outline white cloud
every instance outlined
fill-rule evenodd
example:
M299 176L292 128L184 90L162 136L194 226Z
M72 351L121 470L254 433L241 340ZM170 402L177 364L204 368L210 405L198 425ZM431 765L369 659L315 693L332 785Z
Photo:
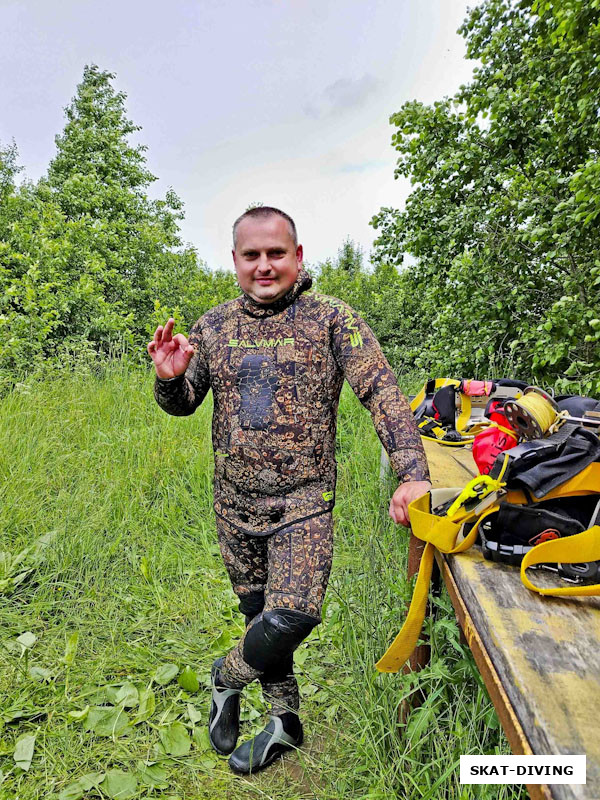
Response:
M368 73L357 79L341 78L326 86L319 97L303 106L305 113L310 117L317 119L351 109L359 108L370 100L381 85L381 81L374 76Z

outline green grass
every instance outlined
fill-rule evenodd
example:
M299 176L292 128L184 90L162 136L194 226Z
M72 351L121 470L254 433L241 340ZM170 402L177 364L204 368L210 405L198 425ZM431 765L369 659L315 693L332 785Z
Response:
M372 667L400 626L410 589L405 579L407 533L388 519L387 508L393 485L379 486L379 445L368 416L347 389L342 396L338 438L339 474L335 558L323 623L297 653L307 742L300 752L252 779L235 778L207 744L206 729L209 693L206 687L213 658L226 652L242 631L242 620L217 549L211 499L210 402L188 418L170 418L153 403L151 373L116 362L91 372L60 373L20 384L0 402L1 479L0 484L0 800L66 797L252 798L288 799L472 798L476 792L457 783L459 754L507 752L506 744L472 658L458 640L458 630L447 597L441 597L435 621L429 625L434 652L431 666L416 676L380 675ZM244 694L244 737L258 730L265 709L255 684ZM428 698L402 731L397 727L397 705L419 685ZM165 664L191 668L201 686L157 681L156 669ZM515 787L479 786L476 797L515 798L521 795ZM88 773L111 773L97 788L64 790ZM15 765L15 747L27 768L29 736L36 736L29 769ZM148 762L158 764L149 772L160 786L144 785L140 773ZM115 711L94 711L110 705Z

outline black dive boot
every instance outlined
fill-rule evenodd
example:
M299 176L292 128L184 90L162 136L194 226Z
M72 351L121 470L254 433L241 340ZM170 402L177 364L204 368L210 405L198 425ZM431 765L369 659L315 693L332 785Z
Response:
M239 746L232 754L229 759L229 766L235 773L244 774L254 773L266 767L287 751L300 746L303 741L303 728L298 716L291 712L287 712L280 716L270 716L270 720L266 727L257 736Z
M213 664L211 672L212 698L209 720L209 738L212 746L216 752L222 755L229 755L235 749L239 733L240 701L240 695L241 689L232 689L222 685L219 672L225 658L217 658Z

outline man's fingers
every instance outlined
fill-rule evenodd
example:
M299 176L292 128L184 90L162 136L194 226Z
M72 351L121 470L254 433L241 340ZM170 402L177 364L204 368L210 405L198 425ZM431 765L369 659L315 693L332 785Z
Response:
M186 351L188 344L188 340L184 335L179 333L173 337L173 342L177 345L183 350Z
M158 326L155 331L153 336L154 350L155 352L162 344L169 344L172 340L172 332L175 322L173 318L169 318L165 326ZM149 348L148 351L151 355L151 351Z
M390 515L397 524L401 524L408 527L410 524L410 519L409 508L410 504L428 492L431 488L431 483L428 481L410 481L400 485L392 497L392 501L390 507ZM392 515L392 506L395 512Z
M396 524L396 521L395 510L393 501L390 501L389 511L389 515Z
M401 486L396 492L392 498L390 504L389 515L396 524L400 524L406 526L409 524L408 509L408 499L406 496L406 490Z
M403 520L404 516L402 506L392 500L390 504L389 514L393 521L397 524L406 524Z
M395 507L395 520L396 524L406 525L407 521L407 517L405 507L403 503L396 502Z
M174 326L175 322L173 318L169 318L166 324L162 333L162 340L165 342L170 342L172 339L172 333Z

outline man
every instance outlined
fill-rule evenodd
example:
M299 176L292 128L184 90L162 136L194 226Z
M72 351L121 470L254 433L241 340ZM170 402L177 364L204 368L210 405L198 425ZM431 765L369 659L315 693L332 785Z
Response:
M156 368L155 397L166 412L180 416L193 413L209 389L213 390L214 503L220 549L247 625L243 638L225 658L217 659L212 670L213 690L209 726L210 739L217 753L230 754L229 764L236 773L256 772L303 741L297 682L293 674L293 652L319 622L332 559L332 513L336 478L335 437L338 397L345 377L371 414L378 433L401 482L390 503L390 514L396 523L408 524L408 504L430 488L426 461L411 411L371 330L347 305L337 299L307 293L312 280L302 268L303 253L292 218L278 209L261 207L248 211L235 221L233 258L242 296L210 310L192 327L189 340L181 334L172 335L173 319L157 329L148 349ZM258 678L271 708L270 722L255 738L236 747L239 730L239 695L244 686Z

